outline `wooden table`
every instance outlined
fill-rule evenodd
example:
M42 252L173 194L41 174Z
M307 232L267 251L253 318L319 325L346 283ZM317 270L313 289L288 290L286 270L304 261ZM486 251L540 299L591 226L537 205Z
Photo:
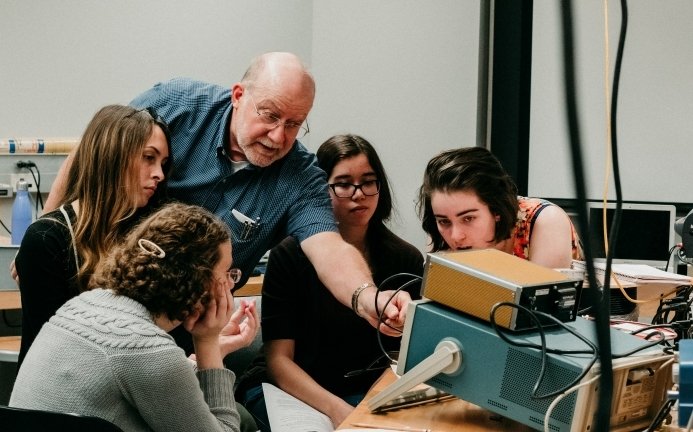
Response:
M392 370L388 368L370 390L364 399L336 430L355 428L354 423L362 423L382 427L429 429L432 432L448 432L463 431L467 432L484 431L533 431L529 427L491 412L468 402L456 399L381 413L373 414L369 411L366 401L371 397L378 393L395 380L396 376Z
M19 290L0 290L0 310L21 309L21 299Z
M13 362L17 361L21 340L21 336L5 336L0 338L0 361ZM0 310L6 310L21 309L21 301L20 292L17 290L10 290L6 291L0 291Z
M261 275L259 276L253 276L249 278L245 285L233 293L234 297L255 296L260 296L262 289L262 284L265 276Z
M0 361L9 362L17 362L20 348L21 340L21 336L5 336L0 338Z

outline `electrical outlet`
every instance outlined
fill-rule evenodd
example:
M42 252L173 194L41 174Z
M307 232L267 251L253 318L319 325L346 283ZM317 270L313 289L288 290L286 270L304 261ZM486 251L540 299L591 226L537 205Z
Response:
M0 198L12 198L14 194L13 193L13 188L10 184L6 184L2 183L4 184L0 184Z
M10 174L10 182L12 189L16 194L16 187L17 183L20 179L24 179L29 185L29 192L36 192L36 186L32 175L28 172L24 173L14 173Z

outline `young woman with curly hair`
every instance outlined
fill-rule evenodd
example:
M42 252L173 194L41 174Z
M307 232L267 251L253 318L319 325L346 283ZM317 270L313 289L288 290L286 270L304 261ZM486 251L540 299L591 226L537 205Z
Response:
M20 368L10 402L10 406L80 414L101 417L128 431L238 431L240 422L233 394L234 373L224 368L219 335L231 318L233 310L232 288L241 275L232 265L230 236L225 224L203 208L182 204L169 204L145 219L98 264L88 290L65 303L41 330ZM182 324L191 333L196 351L197 371L167 332Z

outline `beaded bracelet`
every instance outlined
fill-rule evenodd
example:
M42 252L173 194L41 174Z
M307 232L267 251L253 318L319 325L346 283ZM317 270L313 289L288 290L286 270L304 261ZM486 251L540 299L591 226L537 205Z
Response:
M368 282L360 286L353 292L351 301L351 305L353 310L357 316L362 317L358 310L358 299L363 290L364 290L369 287L374 287L376 286L372 283Z

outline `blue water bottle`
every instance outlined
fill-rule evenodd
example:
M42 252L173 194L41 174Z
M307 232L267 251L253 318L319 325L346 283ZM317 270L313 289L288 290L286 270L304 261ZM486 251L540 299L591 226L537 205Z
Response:
M29 185L24 179L20 179L17 183L16 188L16 194L12 209L11 234L11 240L12 244L17 245L21 244L22 239L28 227L32 221L32 210L28 190Z

